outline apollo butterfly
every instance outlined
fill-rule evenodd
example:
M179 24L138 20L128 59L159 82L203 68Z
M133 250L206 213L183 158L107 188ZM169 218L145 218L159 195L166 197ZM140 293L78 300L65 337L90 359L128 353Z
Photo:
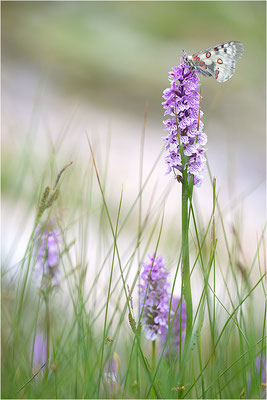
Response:
M238 41L228 41L212 47L206 49L196 53L191 56L186 56L185 63L192 67L198 72L202 74L207 77L212 76L219 82L224 82L231 78L234 73L235 69L235 62L241 57L244 50L244 47L242 43Z

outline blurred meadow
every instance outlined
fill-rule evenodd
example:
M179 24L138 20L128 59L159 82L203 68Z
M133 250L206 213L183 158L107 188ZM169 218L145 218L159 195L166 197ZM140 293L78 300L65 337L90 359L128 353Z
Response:
M266 6L264 1L84 2L64 1L46 2L2 1L1 5L2 61L2 314L2 398L261 398L264 382L257 379L257 356L263 361L265 352L266 295L265 288L266 261L265 236L266 142ZM206 157L207 163L202 186L194 188L193 204L196 223L189 225L189 242L194 324L189 344L175 362L165 359L157 342L157 360L155 365L150 342L129 323L128 316L132 309L137 324L140 309L138 283L143 261L155 252L164 257L174 295L181 296L181 184L176 182L172 174L165 175L162 93L169 86L168 73L179 62L184 50L190 55L200 50L230 40L242 41L245 49L232 78L224 83L200 77L204 130L208 137ZM60 234L59 284L50 292L43 295L36 272L36 230L48 224L55 226ZM49 333L44 360L50 359L43 368L35 360L35 340ZM49 207L44 207L44 195L46 186L54 196ZM106 365L112 360L116 365L116 373L108 374ZM37 376L24 386L37 371Z

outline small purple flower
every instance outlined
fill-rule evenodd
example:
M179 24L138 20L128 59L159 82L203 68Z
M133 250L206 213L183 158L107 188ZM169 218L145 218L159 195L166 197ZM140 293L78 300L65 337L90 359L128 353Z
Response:
M169 351L171 348L171 354L172 358L177 358L180 350L180 337L182 342L185 336L186 326L186 306L185 302L182 302L182 306L181 308L180 298L173 296L171 309L170 314L170 323L169 328L172 326L170 333L169 332L168 326L163 329L161 337L161 350L164 345L166 340L168 339L164 352L165 356L169 356ZM182 314L180 312L182 308ZM174 317L173 326L172 323ZM169 333L169 339L167 338Z
M143 311L142 318L145 326L146 338L153 341L157 338L157 336L162 334L164 328L167 327L170 295L167 290L170 286L167 280L169 273L165 267L162 257L156 257L153 255L149 257L150 261L141 263L144 269L141 275L143 283L139 285Z
M179 175L183 175L183 171L182 160L178 137L179 136L180 142L185 159L185 167L190 176L194 178L194 185L200 186L202 179L201 174L204 168L205 158L204 156L205 150L202 146L206 145L207 139L206 134L202 132L203 124L200 120L203 114L199 109L200 95L197 90L199 87L199 79L195 71L188 66L185 62L186 58L185 52L179 66L174 66L169 74L170 87L163 91L164 102L162 103L165 110L165 114L171 117L164 121L165 129L169 133L162 139L167 143L165 148L168 153L165 159L168 166L167 175L173 168Z
M118 376L119 364L119 359L117 354L115 353L114 352L112 359L107 361L105 368L105 371L106 373L110 378L113 382L116 382Z
M47 339L45 338L44 337L42 333L38 333L36 336L33 347L33 364L35 368L37 367L41 367L47 360Z
M36 234L37 262L37 267L35 271L35 278L42 277L42 288L53 287L59 286L59 281L58 277L59 273L59 268L60 255L59 246L61 242L60 237L60 229L52 229L51 221L46 229L42 230L38 226Z
M110 395L114 395L120 390L119 379L120 360L118 354L114 352L112 359L107 361L104 372L103 377L103 383L105 391L109 393Z
M261 391L262 398L265 398L266 396L266 368L267 370L266 363L266 357L264 356L263 355L262 360L259 355L256 359L256 365L255 372L256 378L259 384L262 388L262 393ZM248 379L248 392L250 392L251 387L251 383L252 379L251 378L251 374L249 374Z

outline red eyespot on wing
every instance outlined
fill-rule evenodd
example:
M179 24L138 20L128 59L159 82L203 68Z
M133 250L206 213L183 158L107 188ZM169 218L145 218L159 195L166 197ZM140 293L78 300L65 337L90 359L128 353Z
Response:
M223 62L221 58L218 58L217 63L219 64L223 64Z
M207 69L207 67L204 61L200 61L201 67L203 69Z
M209 52L206 53L206 58L210 58L211 57L211 53Z
M200 61L200 58L197 56L192 57L197 61Z
M219 74L219 72L220 71L216 70L215 75L215 79L217 79Z

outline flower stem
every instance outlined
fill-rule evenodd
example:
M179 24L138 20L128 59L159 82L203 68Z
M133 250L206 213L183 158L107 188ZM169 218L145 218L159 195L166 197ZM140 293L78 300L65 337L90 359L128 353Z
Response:
M154 339L152 342L152 372L154 373L156 365L156 342ZM155 399L156 397L155 390L154 392L154 388L153 386L152 393L152 399Z
M189 196L188 191L191 183L186 184L186 180L182 187L182 291L186 304L186 330L185 345L189 341L192 329L192 301L190 279L190 272L189 251L188 236L189 226L188 203Z
M49 361L50 345L49 347L50 341L50 321L49 304L49 298L47 297L45 301L46 307L46 338L47 342L46 361L46 378L48 377L49 365Z

